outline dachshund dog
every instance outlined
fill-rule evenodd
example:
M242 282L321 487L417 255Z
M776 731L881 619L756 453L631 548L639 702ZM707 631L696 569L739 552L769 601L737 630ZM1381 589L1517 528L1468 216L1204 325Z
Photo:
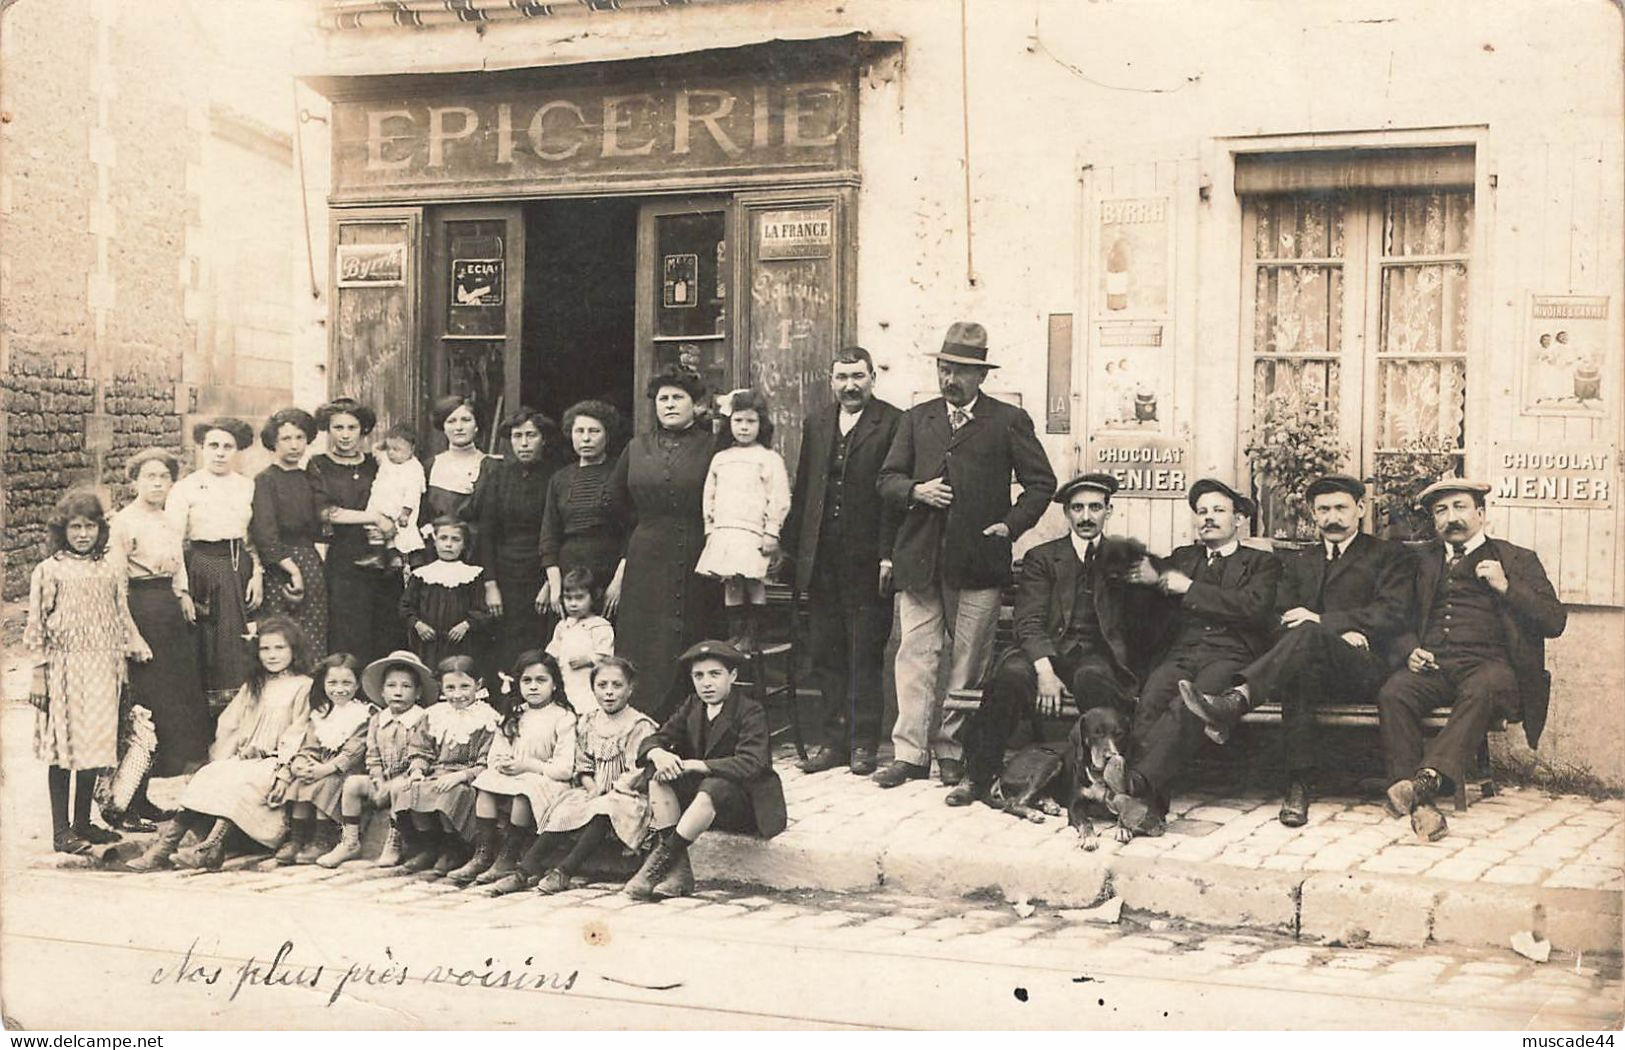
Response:
M1114 707L1094 707L1080 713L1065 744L1035 744L1022 748L1008 760L993 793L993 804L1011 814L1035 822L1065 813L1087 851L1098 847L1090 809L1117 821L1122 803L1134 801L1109 789L1102 776L1107 761L1125 752L1129 725ZM1125 842L1133 833L1120 822L1115 835Z

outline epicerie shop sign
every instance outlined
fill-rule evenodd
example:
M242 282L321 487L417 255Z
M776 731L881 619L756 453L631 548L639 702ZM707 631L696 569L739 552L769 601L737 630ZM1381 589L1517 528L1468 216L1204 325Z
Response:
M1583 449L1538 449L1520 445L1496 445L1492 452L1492 499L1499 504L1551 508L1604 509L1612 506L1618 462L1611 446Z
M1184 499L1188 490L1189 480L1187 465L1190 458L1189 442L1183 439L1097 435L1091 440L1088 471L1112 474L1120 482L1118 497L1132 497Z

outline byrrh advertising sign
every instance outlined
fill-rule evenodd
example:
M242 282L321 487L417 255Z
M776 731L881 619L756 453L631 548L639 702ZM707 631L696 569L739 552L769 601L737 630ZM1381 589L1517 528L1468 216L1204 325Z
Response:
M366 98L336 100L333 108L334 200L437 199L556 190L576 185L601 191L618 183L664 182L696 186L799 173L810 174L855 169L856 132L853 82L837 77L776 81L760 75L733 73L691 74L634 82L607 83L599 79L549 85L491 74L479 85L431 90L415 82L399 96L370 91Z

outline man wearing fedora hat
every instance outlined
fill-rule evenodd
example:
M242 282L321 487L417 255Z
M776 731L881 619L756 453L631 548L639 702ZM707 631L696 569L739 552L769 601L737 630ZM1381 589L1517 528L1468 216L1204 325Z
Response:
M1386 675L1386 648L1404 625L1410 597L1410 560L1404 547L1359 532L1366 505L1366 487L1358 477L1334 472L1312 481L1306 491L1320 542L1285 558L1276 600L1279 628L1271 648L1236 674L1229 688L1215 695L1200 692L1188 678L1178 683L1185 706L1205 723L1207 736L1222 744L1244 713L1274 699L1281 703L1286 794L1278 819L1288 827L1305 825L1316 763L1314 702L1319 698L1360 702L1370 702Z
M1432 803L1437 796L1450 793L1475 755L1494 716L1522 722L1530 748L1536 746L1546 720L1550 683L1544 662L1544 639L1561 635L1567 615L1536 553L1485 534L1487 483L1446 476L1423 490L1418 502L1431 511L1437 541L1417 553L1409 618L1393 649L1399 665L1378 693L1379 718L1390 782L1385 803L1392 816L1409 816L1413 831L1424 841L1436 840L1447 833L1445 818ZM1422 717L1444 704L1453 704L1444 728L1424 747L1421 730Z
M1036 706L1044 716L1059 715L1063 686L1070 691L1080 712L1095 707L1116 707L1126 716L1144 669L1139 653L1147 592L1112 574L1101 554L1104 528L1112 512L1111 498L1119 486L1118 478L1106 473L1085 473L1062 485L1054 499L1065 511L1069 534L1034 547L1024 555L1014 606L1014 647L998 660L983 693L982 704L970 718L965 731L965 779L948 794L947 804L957 806L988 799L1002 768L1005 747L1021 716Z
M1105 771L1108 787L1150 803L1151 815L1138 831L1160 835L1173 783L1198 748L1203 735L1202 722L1181 703L1179 682L1189 679L1203 692L1218 692L1230 683L1236 673L1267 650L1281 564L1274 554L1241 546L1237 537L1241 519L1254 513L1253 502L1222 481L1207 477L1193 483L1187 497L1195 518L1198 542L1174 549L1160 570L1147 557L1132 573L1132 582L1156 586L1165 597L1168 620L1158 645L1161 652L1146 680L1135 711L1130 763L1114 758Z
M956 785L963 776L958 712L944 714L937 685L944 646L950 650L947 687L950 691L980 684L990 663L1001 589L1010 577L1013 542L1038 521L1055 489L1055 478L1029 416L1019 408L980 393L989 369L987 333L979 323L955 322L936 357L940 396L908 410L900 423L876 484L882 497L903 513L891 556L901 634L895 667L898 714L893 733L895 760L873 775L882 788L927 777L934 751L944 784ZM1023 491L1012 505L1010 493L1012 473ZM941 716L934 737L930 726Z

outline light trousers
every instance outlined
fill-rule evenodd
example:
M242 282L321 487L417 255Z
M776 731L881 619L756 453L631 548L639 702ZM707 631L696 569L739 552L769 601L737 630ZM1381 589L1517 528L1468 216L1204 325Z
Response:
M896 760L929 766L931 758L960 760L962 753L961 734L964 712L943 712L942 703L946 693L937 691L945 647L949 650L946 691L980 688L991 661L1000 604L999 588L957 590L938 584L927 590L900 592L897 598L900 634L895 670L898 716L892 733Z

